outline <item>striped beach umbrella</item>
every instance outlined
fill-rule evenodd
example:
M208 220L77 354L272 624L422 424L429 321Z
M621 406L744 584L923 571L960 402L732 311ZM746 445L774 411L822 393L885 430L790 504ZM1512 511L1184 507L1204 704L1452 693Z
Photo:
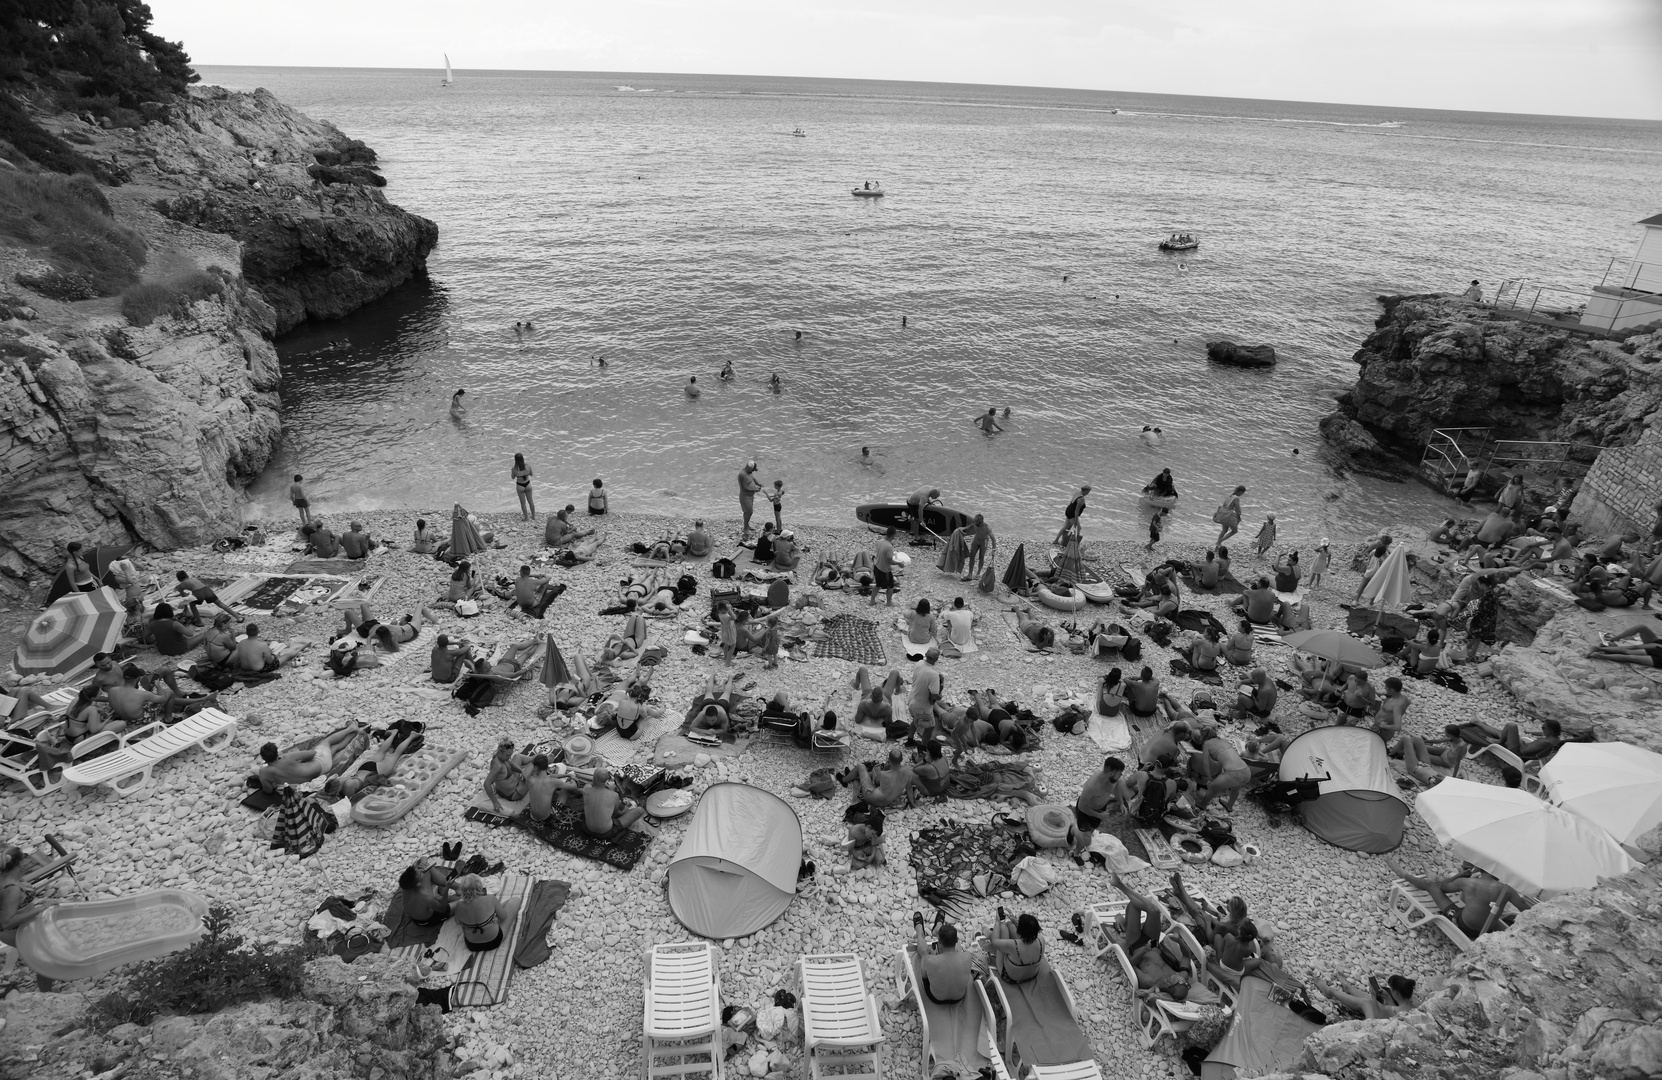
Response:
M121 637L126 611L117 593L109 587L101 587L95 591L65 595L51 605L32 622L16 649L13 664L19 674L65 675L75 673L89 666L97 653L111 651Z
M454 504L453 513L451 544L448 554L453 558L464 558L476 552L483 551L486 546L477 527L469 519L469 512L459 504Z

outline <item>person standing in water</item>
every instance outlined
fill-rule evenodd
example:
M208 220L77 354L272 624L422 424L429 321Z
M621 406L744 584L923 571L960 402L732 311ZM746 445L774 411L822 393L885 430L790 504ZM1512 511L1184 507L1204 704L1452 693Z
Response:
M1238 533L1242 514L1241 497L1248 489L1243 485L1238 485L1230 496L1225 499L1214 515L1214 520L1221 525L1219 536L1212 546L1215 548Z
M989 437L1004 430L997 422L997 415L996 408L990 407L985 414L976 418L974 422Z
M718 376L721 381L733 381L735 377L734 369L731 360L726 360Z
M1082 516L1086 509L1086 498L1093 488L1087 484L1081 487L1065 509L1065 520L1064 525L1053 542L1059 545L1065 543L1070 534L1076 537L1082 538Z
M515 453L511 475L515 485L523 522L531 520L536 513L531 487L532 471L527 465L522 453Z
M684 392L688 398L697 400L701 394L701 390L697 385L696 376L690 376L688 381L684 388Z
M772 392L777 395L782 393L783 382L775 371L770 378L770 385Z
M751 520L754 510L754 498L756 493L761 490L761 484L753 477L758 465L755 461L749 461L738 475L739 499L743 519L741 539L748 539L751 531Z
M599 477L592 481L592 489L588 497L588 514L593 515L606 515L609 510L609 503L607 494L603 488L603 482Z
M308 524L311 520L309 512L309 501L303 488L303 475L295 474L290 490L291 502L298 511L302 525Z
M464 419L468 411L462 400L466 389L459 388L453 395L450 404L449 411L452 418L458 420Z

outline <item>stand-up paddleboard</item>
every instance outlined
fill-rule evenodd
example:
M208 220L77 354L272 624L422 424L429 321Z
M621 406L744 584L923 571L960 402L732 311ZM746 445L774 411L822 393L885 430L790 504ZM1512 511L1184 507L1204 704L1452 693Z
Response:
M911 508L905 504L863 504L856 507L854 512L857 519L877 532L892 527L905 531L910 529L912 518ZM925 528L943 537L948 536L954 529L970 527L973 523L973 515L938 505L931 505L923 510L922 523Z

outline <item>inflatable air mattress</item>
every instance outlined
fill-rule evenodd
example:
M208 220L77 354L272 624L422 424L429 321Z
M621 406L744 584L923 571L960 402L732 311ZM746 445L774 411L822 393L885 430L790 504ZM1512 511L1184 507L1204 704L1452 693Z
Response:
M421 750L400 760L391 785L375 789L354 804L351 812L352 820L365 826L386 826L398 820L429 794L435 785L468 755L466 750L452 750L424 745Z
M207 898L181 890L165 889L105 900L65 903L51 907L27 923L17 933L18 952L33 971L48 978L65 980L96 977L128 963L152 959L188 947L205 934L202 922L209 910Z

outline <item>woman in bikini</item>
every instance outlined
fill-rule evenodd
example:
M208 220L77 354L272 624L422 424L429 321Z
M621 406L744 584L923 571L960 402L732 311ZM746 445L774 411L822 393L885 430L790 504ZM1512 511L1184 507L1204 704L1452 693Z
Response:
M79 692L76 701L66 713L65 731L70 744L84 737L104 732L119 733L127 730L128 724L123 720L114 718L96 703L101 689L94 683L83 687Z
M1039 937L1041 928L1037 918L1026 912L1013 922L1006 918L1004 910L1001 905L989 939L989 959L1000 977L1007 982L1016 984L1030 982L1047 968L1044 944Z
M532 471L526 464L522 453L515 453L511 476L514 481L523 521L531 521L536 513L531 486Z
M1242 515L1241 498L1247 490L1244 485L1239 485L1221 504L1214 518L1221 526L1219 535L1212 545L1215 549L1238 532Z
M521 904L519 900L506 901L490 896L482 878L468 873L452 884L462 899L454 906L451 913L463 930L464 940L469 952L489 952L501 947L506 938L506 932L519 915Z
M412 541L411 552L419 554L430 554L436 551L439 543L438 539L430 529L425 519L417 519Z
M215 618L213 626L204 639L205 653L210 664L221 667L228 666L238 643L235 632L231 629L231 617L220 612Z

